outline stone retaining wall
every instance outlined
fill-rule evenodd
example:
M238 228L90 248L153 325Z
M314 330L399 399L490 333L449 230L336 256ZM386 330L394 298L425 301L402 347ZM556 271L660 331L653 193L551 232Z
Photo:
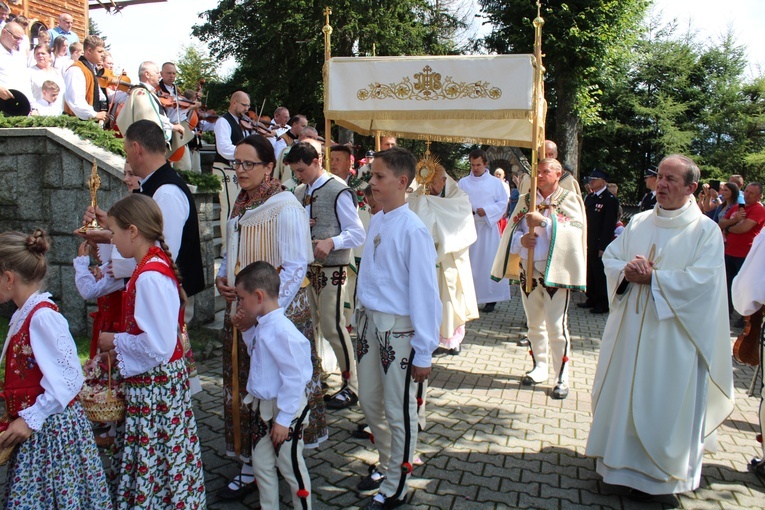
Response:
M86 184L95 158L101 182L98 198L100 206L105 209L127 193L122 182L124 159L81 139L68 130L59 128L15 128L0 130L0 231L13 230L29 232L38 227L45 229L52 237L52 248L48 255L49 269L45 286L66 317L74 334L82 335L90 332L89 312L94 309L94 305L83 301L75 287L72 260L76 255L80 239L71 233L81 224L83 211L91 200ZM195 197L199 214L202 249L207 287L195 300L195 321L207 322L214 318L213 303L213 214L212 195L199 193ZM14 309L5 306L3 312L7 316Z

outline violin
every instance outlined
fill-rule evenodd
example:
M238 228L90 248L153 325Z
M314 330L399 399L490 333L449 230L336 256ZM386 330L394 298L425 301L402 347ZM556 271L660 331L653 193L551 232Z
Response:
M734 343L733 352L734 359L740 363L756 366L760 365L760 347L763 318L763 308L761 308L749 316L744 317L745 323L744 330Z
M100 88L111 88L114 90L120 90L127 93L133 85L130 81L130 78L124 73L118 77L114 75L112 71L108 69L104 69L102 75L96 77Z

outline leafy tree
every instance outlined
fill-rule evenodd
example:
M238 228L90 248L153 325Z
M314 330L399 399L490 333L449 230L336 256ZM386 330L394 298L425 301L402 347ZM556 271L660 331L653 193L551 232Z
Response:
M178 88L183 91L189 89L196 90L201 79L207 82L218 80L217 70L218 66L218 60L209 56L203 48L193 44L188 46L183 47L176 64L178 72L177 81Z
M308 0L294 0L290 2L221 0L216 8L203 13L206 22L193 28L193 34L208 44L212 56L218 59L234 57L239 66L225 85L211 92L219 95L211 103L223 104L225 96L239 89L248 91L254 104L260 105L266 99L266 113L271 113L278 105L287 105L292 113L304 113L312 124L323 126L323 93L322 70L324 59L324 39L321 29L325 22L323 11L326 4L332 9L331 23L333 27L332 40L332 56L372 55L373 44L377 55L455 54L461 49L452 43L449 34L465 26L465 21L447 11L443 5L425 0L331 0L327 2Z
M573 0L554 5L548 2L542 9L542 15L545 20L543 31L544 64L547 70L546 86L549 105L548 119L554 120L547 136L558 142L561 160L576 171L579 162L580 144L583 127L599 120L601 90L597 85L603 71L627 50L638 35L641 21L650 2L646 0ZM534 41L532 23L537 11L536 3L531 0L479 0L479 4L493 26L493 30L483 41L487 49L499 53L532 53Z
M100 37L104 41L105 47L107 51L111 48L110 44L106 42L108 36L103 35L96 22L91 18L89 18L88 23L88 35L94 35Z

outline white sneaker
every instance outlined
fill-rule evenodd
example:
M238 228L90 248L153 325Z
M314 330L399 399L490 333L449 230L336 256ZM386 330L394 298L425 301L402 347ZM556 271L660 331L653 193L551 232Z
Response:
M522 383L525 385L540 384L546 382L548 378L548 368L546 364L542 364L540 363L531 371L526 374L522 380Z

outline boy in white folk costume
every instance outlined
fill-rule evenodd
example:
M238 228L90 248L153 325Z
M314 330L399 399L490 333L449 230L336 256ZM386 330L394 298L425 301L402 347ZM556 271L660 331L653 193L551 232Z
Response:
M611 312L605 327L592 393L593 419L586 448L586 455L597 459L597 470L605 483L629 487L631 498L679 504L673 493L692 491L699 487L704 446L714 446L713 432L733 410L733 390L730 333L728 324L722 235L717 225L702 213L692 198L701 174L694 162L685 156L669 155L659 164L656 191L658 206L633 217L623 233L607 247L603 256Z
M561 187L559 181L563 171L559 161L547 157L538 163L537 211L529 211L530 199L529 194L521 196L512 214L494 263L492 277L496 280L507 277L519 283L528 325L528 334L534 366L522 379L522 384L528 386L546 382L549 376L549 367L551 363L556 382L551 397L564 400L569 394L569 361L571 350L567 325L570 290L584 290L586 282L586 227L584 206L581 196ZM526 281L529 277L533 279L531 293L526 293ZM533 270L528 267L529 250L533 250Z
M370 185L376 202L382 206L382 212L375 215L370 222L369 239L365 246L358 279L357 296L358 301L357 346L360 404L374 436L374 443L379 452L380 464L377 470L364 479L380 480L379 491L366 508L375 510L393 508L404 504L418 431L417 412L417 385L426 381L430 374L432 354L438 344L441 307L435 269L436 254L430 234L422 222L405 204L405 194L415 175L416 159L405 149L394 147L375 154Z
M312 508L310 494L311 482L303 456L303 426L307 421L309 410L306 387L312 376L311 349L309 341L284 314L278 302L280 278L275 268L266 262L258 261L245 267L236 277L236 292L242 307L256 324L241 331L250 355L250 371L247 383L248 397L244 403L250 403L255 414L253 434L252 463L259 491L261 507L266 510L279 509L279 489L277 467L291 488L293 508L307 510Z

